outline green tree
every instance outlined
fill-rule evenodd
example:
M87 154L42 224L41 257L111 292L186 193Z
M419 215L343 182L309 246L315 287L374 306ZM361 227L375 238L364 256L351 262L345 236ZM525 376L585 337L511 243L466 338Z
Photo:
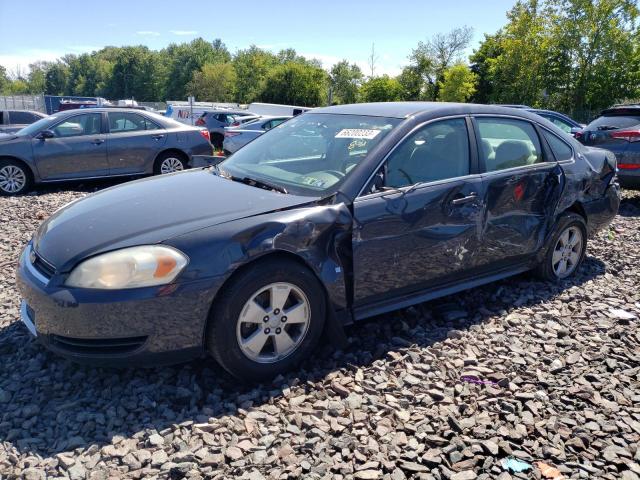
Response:
M332 92L332 103L337 104L344 104L355 103L357 99L358 90L363 78L363 74L360 68L355 64L351 64L346 60L342 60L334 65L330 72L330 81Z
M230 63L212 64L205 64L200 71L194 72L193 77L187 88L187 92L191 95L195 96L197 100L201 101L222 102L231 102L234 97L234 87L236 80L236 74L232 64Z
M402 86L398 80L387 75L383 75L383 76L371 78L363 84L360 90L360 100L363 102L378 102L397 101L402 99L403 90Z
M477 75L477 86L476 91L473 96L473 101L477 103L490 103L494 93L494 84L493 71L496 60L503 52L501 41L501 30L493 35L485 34L484 39L479 48L474 51L470 58L471 66L471 71Z
M264 90L265 80L268 73L278 62L277 57L271 53L252 45L248 49L238 51L235 55L232 61L237 78L235 89L236 95L236 101L239 103L250 103L256 101L263 90Z
M275 67L268 73L265 83L264 89L260 97L263 101L268 102L313 107L325 104L328 84L328 75L324 70L316 66L297 62L289 62Z
M51 65L45 75L45 93L52 95L64 95L66 89L67 79L69 72L68 66L61 61L58 61Z
M410 65L405 67L404 67L401 73L397 78L402 88L401 99L407 101L415 101L421 99L423 91L424 82L419 70L416 66Z
M473 36L473 29L464 25L447 33L436 34L426 42L419 42L417 47L413 49L409 58L413 73L421 76L423 80L423 85L421 89L421 97L430 100L436 100L438 96L438 84L442 81L445 70L460 60L463 52L468 46Z
M443 75L443 79L439 84L439 89L438 100L448 102L467 102L475 92L477 78L476 74L471 71L469 67L463 64L457 64L448 68Z
M171 44L162 53L163 60L168 63L168 67L166 77L166 82L165 95L167 99L184 99L187 95L186 88L194 73L199 70L206 64L226 63L230 61L231 57L225 45L219 39L212 42L208 42L201 38L197 38L189 43L181 44Z

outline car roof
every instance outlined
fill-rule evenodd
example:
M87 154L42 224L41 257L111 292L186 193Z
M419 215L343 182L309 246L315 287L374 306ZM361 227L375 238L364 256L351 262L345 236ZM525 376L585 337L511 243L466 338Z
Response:
M465 103L431 102L380 102L376 103L367 103L340 105L314 109L304 114L343 114L400 118L406 118L420 114L430 113L434 116L440 116L462 114L497 114L522 116L527 118L536 119L526 110L495 105L489 105Z

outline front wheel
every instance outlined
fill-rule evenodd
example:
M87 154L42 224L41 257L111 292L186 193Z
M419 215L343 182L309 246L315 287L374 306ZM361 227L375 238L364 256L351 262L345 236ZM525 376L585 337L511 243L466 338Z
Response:
M544 280L557 281L570 277L576 272L583 260L586 251L587 235L586 225L584 219L579 215L572 213L565 213L559 219L542 262L536 269L535 273Z
M22 164L18 162L10 160L0 160L0 195L4 195L8 196L19 195L27 192L32 184L31 172Z
M207 334L207 348L216 360L230 373L241 380L254 381L267 381L277 375L292 369L308 356L318 343L324 326L325 316L325 299L323 290L314 275L303 266L291 261L266 260L248 268L233 279L213 306Z

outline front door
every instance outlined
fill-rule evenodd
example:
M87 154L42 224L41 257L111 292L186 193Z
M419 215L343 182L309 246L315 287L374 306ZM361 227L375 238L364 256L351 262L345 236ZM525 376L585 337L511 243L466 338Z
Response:
M366 192L354 202L353 249L354 279L354 306L356 307L446 284L464 274L478 245L482 214L480 195L481 178L473 174L466 118L455 118L429 123L417 129L403 140L388 157L383 168L384 188L371 192Z
M133 174L151 172L153 162L167 140L167 135L166 131L146 117L137 113L115 111L117 112L108 112L109 126L109 132L107 136L107 146L110 175Z
M52 180L82 178L103 176L108 174L108 167L105 137L101 128L101 113L83 113L68 117L50 129L54 133L54 138L40 139L34 138L32 142L34 155L39 173L43 180Z
M485 218L481 247L476 258L475 266L492 270L510 266L526 260L541 249L560 193L562 172L554 158L544 150L536 129L533 124L525 120L506 117L493 117L477 116L475 120L480 167L483 171L483 201L485 205Z

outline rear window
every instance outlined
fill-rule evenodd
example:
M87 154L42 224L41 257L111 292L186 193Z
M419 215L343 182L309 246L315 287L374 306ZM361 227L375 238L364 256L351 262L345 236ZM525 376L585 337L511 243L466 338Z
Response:
M15 124L29 124L33 123L36 119L34 115L29 112L17 111L9 111L9 117L10 123Z
M586 128L588 130L599 130L618 129L631 127L640 124L640 114L638 115L605 115L598 118L589 124Z

